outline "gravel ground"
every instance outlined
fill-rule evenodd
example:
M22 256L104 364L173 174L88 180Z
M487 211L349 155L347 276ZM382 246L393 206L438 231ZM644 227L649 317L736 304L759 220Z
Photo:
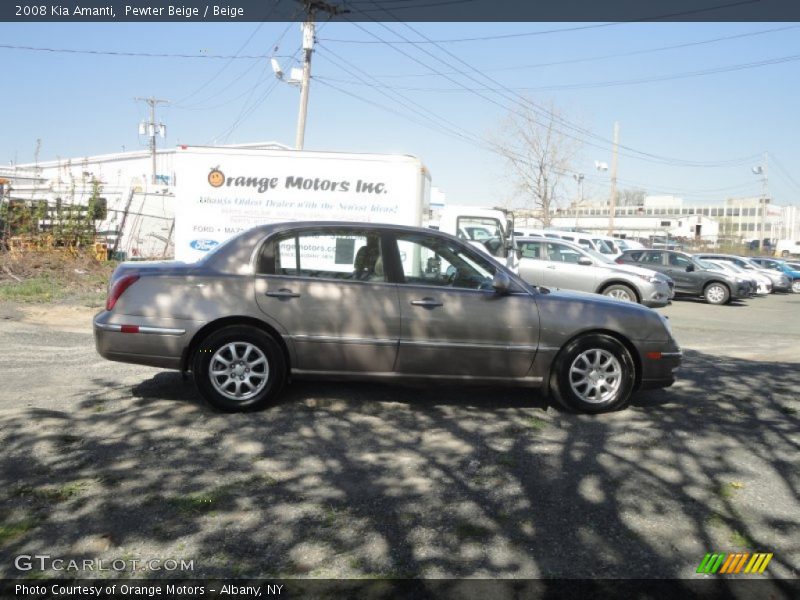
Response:
M796 578L800 569L800 397L800 295L777 295L722 307L682 300L664 309L686 354L679 381L672 388L638 394L627 410L593 417L560 413L526 390L294 382L276 407L251 415L218 414L198 400L193 385L176 373L103 361L94 351L87 311L62 307L51 312L24 306L0 305L0 577L52 576L65 573L16 570L13 558L21 554L47 554L54 558L138 561L172 559L193 561L193 571L178 572L138 570L97 576L284 577L692 577L705 552L774 552L767 577Z

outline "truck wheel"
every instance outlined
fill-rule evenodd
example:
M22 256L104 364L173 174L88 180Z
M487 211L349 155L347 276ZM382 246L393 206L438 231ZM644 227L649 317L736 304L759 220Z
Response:
M705 287L703 296L709 304L721 305L727 303L730 299L730 292L726 285L716 282L712 282Z
M606 296L614 298L622 301L633 302L638 302L636 292L628 286L621 284L614 284L605 288L602 293Z
M223 411L232 412L252 411L263 407L276 398L285 383L287 367L282 350L272 337L259 329L237 325L233 325L218 330L212 333L197 346L193 359L193 376L199 392L211 405Z
M628 350L617 340L611 336L599 334L589 334L575 339L562 349L555 361L551 374L551 385L556 399L560 405L569 410L590 413L599 413L615 410L625 405L629 399L635 383L635 366Z

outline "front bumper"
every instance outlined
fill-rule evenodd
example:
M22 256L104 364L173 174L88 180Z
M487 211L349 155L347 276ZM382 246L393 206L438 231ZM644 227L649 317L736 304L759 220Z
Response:
M639 344L641 367L641 377L639 389L651 389L669 387L676 381L675 371L681 365L683 354L676 342L651 342Z

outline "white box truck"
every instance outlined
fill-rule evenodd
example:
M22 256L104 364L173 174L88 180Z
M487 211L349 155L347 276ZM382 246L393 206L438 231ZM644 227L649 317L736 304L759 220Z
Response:
M430 174L419 159L408 155L368 154L264 149L218 148L181 146L175 156L175 259L188 262L198 260L214 247L241 231L260 224L287 221L314 220L375 222L420 226L429 219ZM509 255L509 227L503 210L445 206L441 214L440 229L469 240L502 261Z

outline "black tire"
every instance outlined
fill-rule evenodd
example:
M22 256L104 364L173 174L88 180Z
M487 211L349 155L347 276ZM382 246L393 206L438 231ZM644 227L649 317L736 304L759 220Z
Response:
M288 375L285 357L278 343L266 332L252 326L235 325L222 328L210 334L195 349L192 364L194 381L203 398L214 407L226 412L243 412L256 410L269 404L278 396ZM212 362L219 375L211 375ZM226 360L231 367L230 373L225 364ZM239 398L235 397L237 391L241 392Z
M629 286L622 284L613 284L603 289L602 294L606 296L612 297L621 301L625 301L637 303L639 302L637 295L634 289Z
M708 304L720 305L728 303L730 300L730 290L726 285L718 282L711 282L705 286L703 293L704 298Z
M561 406L567 410L594 414L616 410L627 404L633 391L636 374L634 362L626 347L615 338L602 334L587 334L572 341L563 348L555 360L551 373L551 388L555 398ZM608 388L605 393L597 384L604 380ZM598 357L600 369L593 368L589 363L597 364ZM578 373L576 369L585 370L587 373ZM613 377L600 377L604 373Z
M793 280L791 285L791 289L793 293L800 293L800 279L798 280Z

